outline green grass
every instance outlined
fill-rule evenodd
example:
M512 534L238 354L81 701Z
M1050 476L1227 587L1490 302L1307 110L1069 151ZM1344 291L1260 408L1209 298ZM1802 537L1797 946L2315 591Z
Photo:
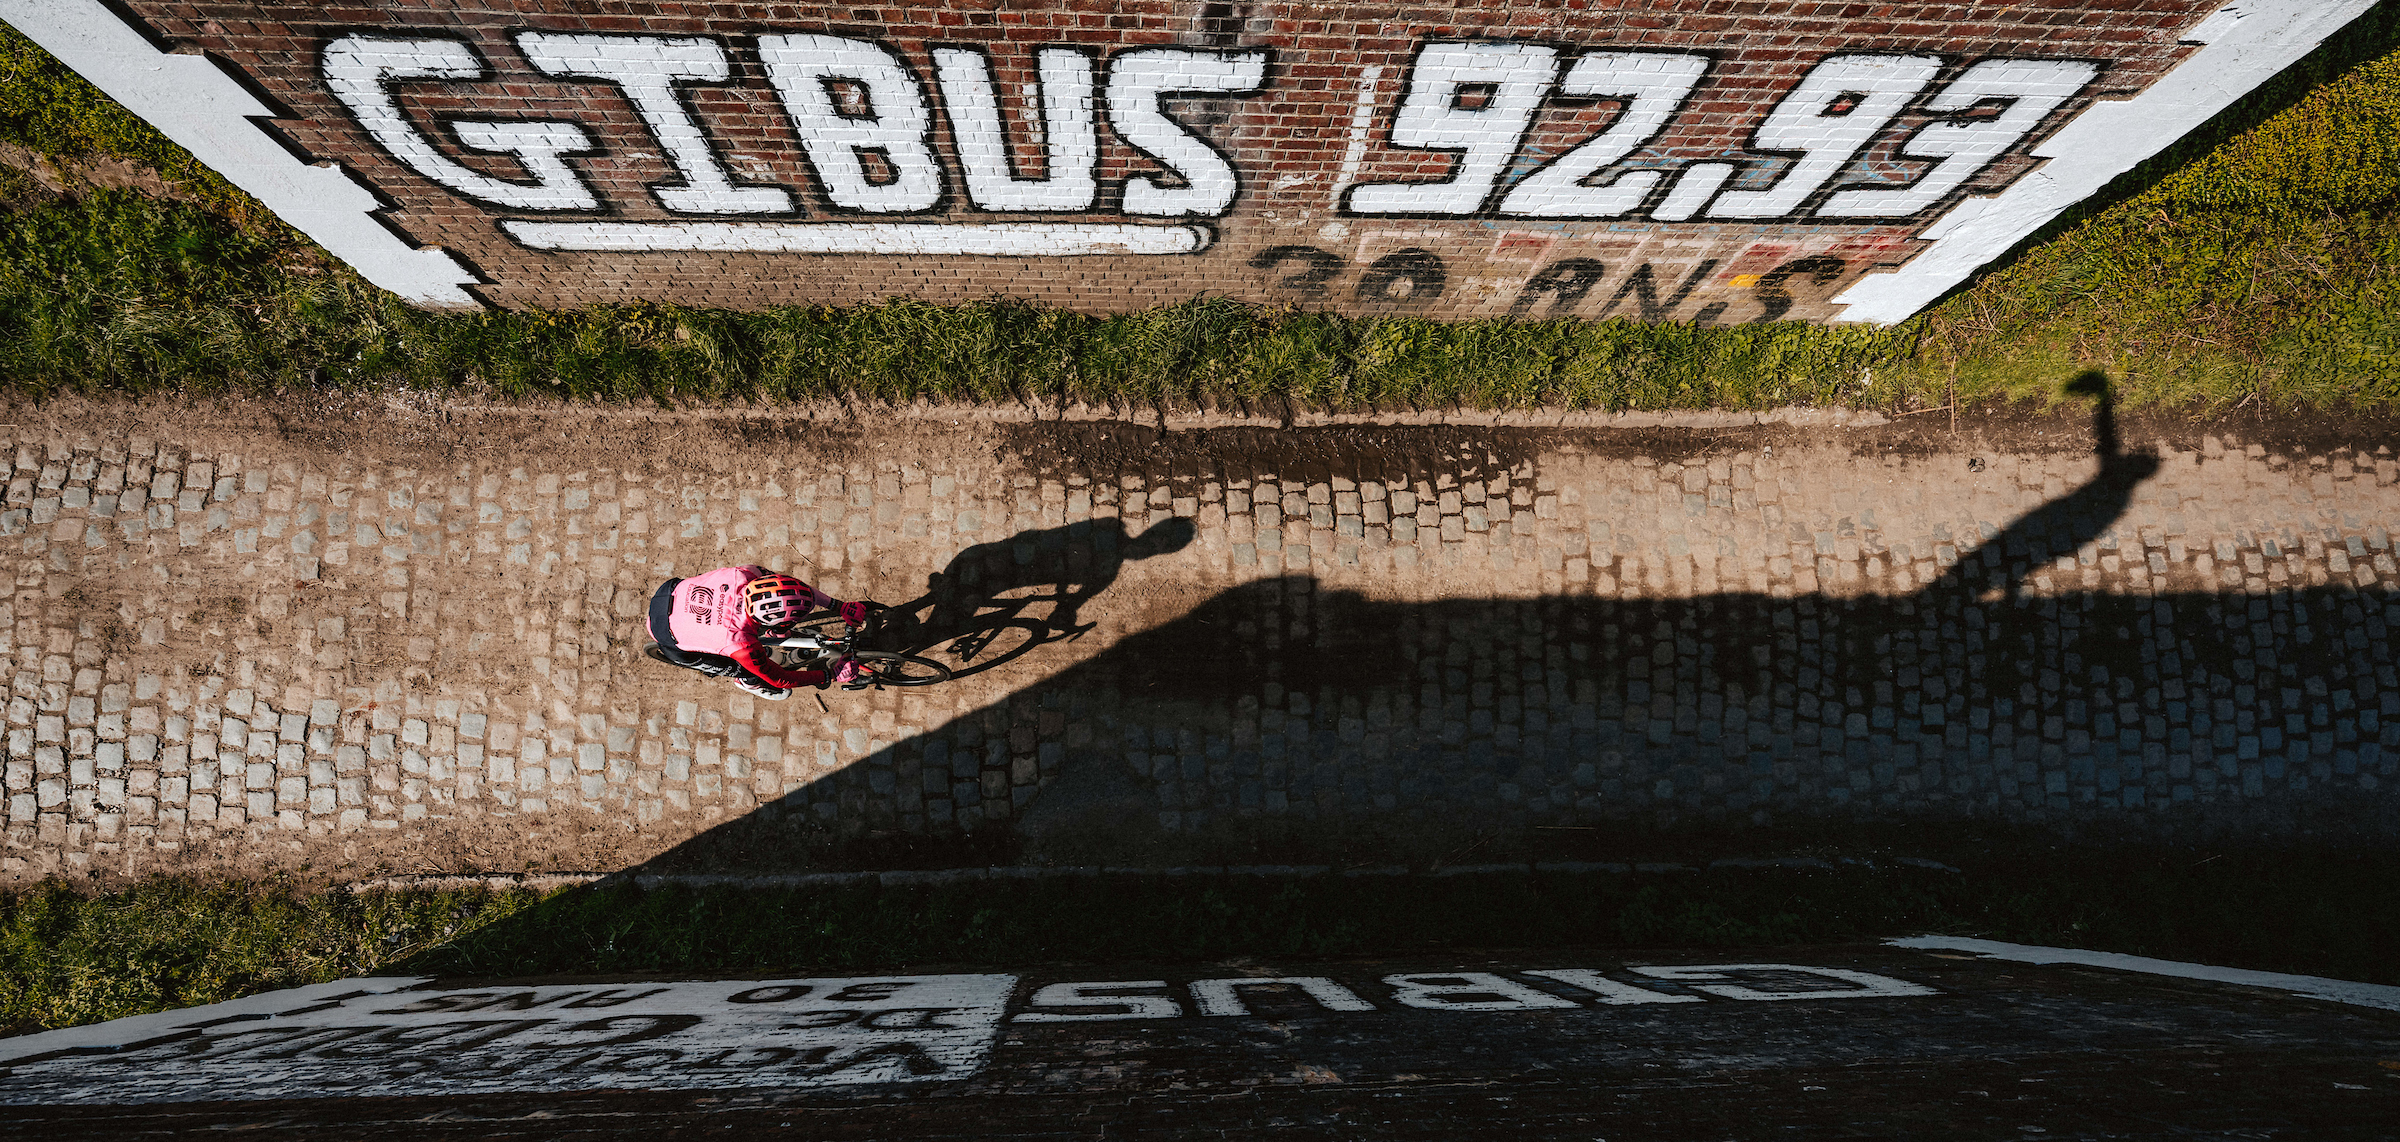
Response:
M52 196L21 174L0 180L0 384L20 394L261 392L306 385L676 404L839 400L1000 402L1070 398L1117 406L1357 409L1416 407L1688 409L1828 404L1904 409L2031 397L2053 400L2059 380L2092 366L2114 373L2129 405L2387 408L2400 400L2400 298L2393 281L2400 230L2400 0L2388 0L2335 41L1964 292L1895 329L1664 324L1356 319L1203 299L1109 318L999 301L949 307L910 302L732 312L644 306L446 316L413 311L356 278L13 31L0 26L0 138L57 158L122 157L159 170L180 191L177 202L99 188Z
M618 401L721 402L823 399L1012 401L1034 397L1141 406L1227 404L1256 408L1429 406L1762 407L1849 399L1845 387L1910 333L1858 328L1816 331L1791 324L1720 331L1673 325L1356 320L1207 299L1106 318L1000 300L952 308L902 300L850 308L790 307L753 313L657 307L441 315L414 310L272 234L238 227L200 206L103 188L0 217L0 383L21 392L258 392L297 384L392 385Z
M304 893L276 884L203 884L160 879L118 892L84 896L57 884L0 895L0 1029L10 1033L85 1023L224 1000L263 991L371 973L378 967L472 926L515 914L536 903L532 894L454 893L367 894Z
M2086 849L2010 855L1965 862L1963 874L1893 865L1636 875L1582 874L1401 877L1058 879L890 889L603 889L555 893L298 893L274 886L200 886L169 880L87 897L56 887L0 897L0 1028L17 1031L65 1026L367 973L505 976L584 973L844 973L955 965L1015 968L1037 963L1412 954L1447 949L1574 947L1707 948L1860 941L1936 932L2400 984L2400 858L2387 854Z
M125 159L158 173L181 193L246 224L267 225L270 212L10 27L0 23L0 140L29 148L54 162L96 158Z
M2089 218L1926 315L1926 364L1939 359L1959 369L1963 391L2024 391L2074 362L2098 362L2139 379L2135 398L2153 403L2236 402L2253 397L2280 404L2390 404L2400 396L2400 279L2400 54L2387 54L2351 69L2276 116L2166 176L2148 190Z

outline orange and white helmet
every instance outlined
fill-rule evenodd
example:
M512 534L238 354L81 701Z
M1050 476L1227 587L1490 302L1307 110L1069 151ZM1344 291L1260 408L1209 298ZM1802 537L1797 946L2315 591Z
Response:
M814 608L817 595L807 584L788 574L770 573L751 580L744 588L745 607L752 619L764 627L778 628L799 620Z

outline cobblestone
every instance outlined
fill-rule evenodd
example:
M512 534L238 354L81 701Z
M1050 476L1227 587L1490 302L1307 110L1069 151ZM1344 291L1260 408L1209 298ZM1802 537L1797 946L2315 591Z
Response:
M2091 456L1886 452L1764 433L1628 451L1602 434L1550 436L1520 459L1436 469L1157 463L1131 472L1068 454L1032 464L990 447L989 429L913 433L908 449L781 446L680 468L637 446L638 424L587 447L479 455L439 447L293 448L264 426L101 434L19 413L0 534L13 568L0 869L13 877L313 861L504 866L640 860L759 809L836 834L943 834L1104 811L1171 835L1266 819L1485 817L1528 824L1684 816L1762 821L1833 813L2045 819L2104 812L2131 822L2222 806L2388 806L2400 733L2390 629L2400 622L2400 475L2386 446L2286 455L2235 439L2169 444L2122 514L2065 537L2006 528L2094 480ZM1073 566L1103 587L1080 605L1093 634L928 691L807 694L770 704L639 658L636 622L656 581L738 561L789 567L839 595L902 600L978 543L1000 567ZM1182 551L1118 565L1117 545L1168 518L1197 525Z

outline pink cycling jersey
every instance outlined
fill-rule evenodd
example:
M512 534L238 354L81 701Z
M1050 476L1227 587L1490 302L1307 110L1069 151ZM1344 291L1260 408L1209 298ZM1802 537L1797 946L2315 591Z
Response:
M762 679L779 686L813 685L824 678L823 670L795 671L776 664L760 643L762 629L748 612L743 589L753 580L772 573L758 566L725 567L680 581L674 590L670 622L672 642L685 651L728 656ZM811 587L813 609L839 606L839 601Z

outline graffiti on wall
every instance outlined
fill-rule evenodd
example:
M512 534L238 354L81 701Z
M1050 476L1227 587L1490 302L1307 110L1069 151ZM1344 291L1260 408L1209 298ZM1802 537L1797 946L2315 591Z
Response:
M1591 51L1567 61L1558 48L1504 41L1420 45L1386 133L1391 147L1455 155L1443 177L1336 185L1334 211L1347 216L1693 220L1910 218L1946 200L2090 84L2101 65L2083 60L1993 59L1969 66L1926 101L1926 111L1960 118L1926 122L1898 143L1898 154L1930 165L1905 185L1829 191L1829 184L1944 70L1938 56L1842 55L1820 61L1765 116L1753 135L1756 150L1796 156L1761 190L1730 189L1735 163L1620 170L1618 164L1665 132L1710 67L1707 55ZM1166 111L1168 98L1251 95L1266 86L1272 51L1127 50L1098 61L1076 48L1041 48L1019 106L1039 111L1039 178L1014 170L988 56L970 48L932 46L949 154L937 155L930 90L897 51L871 40L786 34L752 42L792 132L818 209L830 215L924 216L951 206L993 213L1111 213L1130 219L1223 218L1244 181L1235 161ZM514 159L522 181L483 174L449 158L430 124L413 123L394 101L393 84L482 79L491 71L466 42L341 36L320 53L323 81L372 140L414 172L456 193L507 211L593 212L604 204L565 159L597 148L576 122L451 118L439 124L464 149ZM675 85L728 78L728 51L713 39L517 33L515 47L544 76L601 80L623 92L678 175L646 189L667 213L708 217L809 214L799 195L777 184L738 184ZM759 248L782 252L954 253L991 225L962 221L880 231L787 227L703 229L684 222L503 222L503 231L533 247L616 249ZM1209 234L1178 229L1168 240L1127 239L1124 226L1056 226L1039 242L981 240L976 251L1005 255L1195 252ZM1545 103L1572 99L1622 103L1607 127L1551 157L1524 155L1523 143ZM1103 182L1097 177L1101 118L1117 140L1155 160L1161 172Z
M1798 13L1730 21L1692 0L1634 16L1451 8L1433 25L1419 9L1272 4L1127 4L1097 23L1067 6L988 12L964 2L878 26L850 9L745 15L738 5L685 5L605 19L536 0L449 11L440 3L380 26L331 25L313 5L198 5L172 0L0 0L0 13L379 281L424 304L547 304L644 299L739 305L903 295L955 301L1002 292L1091 309L1125 309L1203 293L1345 311L1702 321L1896 320L2302 53L2367 5L2273 0L2232 6L2174 0L2100 13L2055 0L1902 27L1876 17ZM283 146L265 151L234 136L264 120ZM356 181L329 203L328 162ZM361 213L408 239L402 246L357 224Z

